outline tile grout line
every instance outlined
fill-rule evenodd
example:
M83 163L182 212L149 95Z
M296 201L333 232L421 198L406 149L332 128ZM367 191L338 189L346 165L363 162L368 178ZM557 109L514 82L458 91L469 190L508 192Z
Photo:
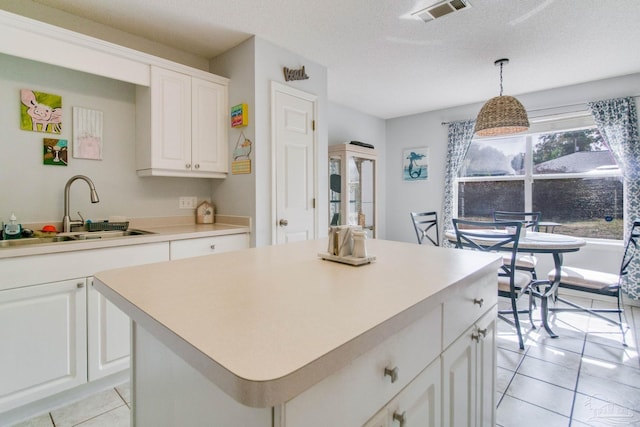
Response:
M518 372L518 370L524 361L525 358L530 348L531 347L527 347L524 352L519 362L515 368L514 372L513 370L513 375L506 386L503 393L501 393L501 396L499 401L496 406L496 408L498 408L503 399L507 392L516 375ZM507 368L502 368L505 369Z
M573 392L573 396L570 413L569 419L570 425L573 424L573 418L576 401L577 395L577 390L580 379L580 375L583 361L584 353L586 346L587 339L588 333L589 328L588 327L591 320L591 315L589 318L587 325L587 331L584 335L583 340L582 350L580 354L580 362L579 362L577 375Z

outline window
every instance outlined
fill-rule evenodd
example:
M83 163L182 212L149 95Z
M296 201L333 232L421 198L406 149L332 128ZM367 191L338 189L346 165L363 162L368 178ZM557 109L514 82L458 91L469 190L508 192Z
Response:
M457 180L457 212L459 218L491 220L494 210L517 211L542 211L542 221L560 223L555 231L565 234L590 238L623 239L623 186L621 172L596 127L592 125L587 127L557 129L534 132L499 138L479 138L472 141Z

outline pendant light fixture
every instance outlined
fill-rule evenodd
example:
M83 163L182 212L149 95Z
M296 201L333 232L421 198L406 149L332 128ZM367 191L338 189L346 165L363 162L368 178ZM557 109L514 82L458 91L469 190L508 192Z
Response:
M487 101L481 109L477 117L474 131L476 136L493 136L513 134L525 131L529 128L529 122L526 110L520 102L515 98L511 96L503 96L503 78L502 73L504 65L508 64L509 59L498 59L493 64L500 67L500 96L495 97Z

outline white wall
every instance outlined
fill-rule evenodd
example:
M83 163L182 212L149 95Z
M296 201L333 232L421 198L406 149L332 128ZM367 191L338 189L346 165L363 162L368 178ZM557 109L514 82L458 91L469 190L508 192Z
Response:
M378 154L377 164L378 168L378 192L377 196L378 208L378 225L377 236L382 239L386 239L386 208L387 204L386 191L387 170L388 164L386 150L385 120L371 116L338 104L330 103L328 116L329 120L329 145L339 144L355 140L371 144L375 147ZM323 179L328 180L328 171Z
M475 118L482 104L475 104L392 119L386 122L387 190L387 239L411 242L415 241L415 235L408 213L413 210L435 210L440 213L442 209L447 137L447 128L442 122L471 119ZM586 102L628 96L640 95L640 74L621 77L517 96L529 112L530 118L543 116L547 114L586 110ZM425 182L403 182L400 177L400 157L404 148L426 146L430 147L429 172L429 180Z
M252 38L239 45L210 61L210 71L221 76L230 77L229 90L229 107L244 103L248 104L248 126L241 128L229 128L228 132L229 154L229 162L233 161L233 153L237 142L242 133L253 142L252 152L250 156L252 164L252 174L229 174L225 180L214 180L212 185L213 191L213 200L217 213L232 215L248 216L254 219L252 223L251 246L255 246L256 191L255 174L256 152L257 147L255 135L257 112L255 98L255 42Z
M64 185L70 177L77 174L85 174L94 181L100 198L100 204L90 204L88 188L84 182L75 182L71 188L71 210L73 217L79 209L86 219L105 219L110 215L124 215L129 217L180 216L194 215L193 211L178 210L178 197L183 196L197 196L199 200L211 198L211 179L162 178L156 177L139 178L135 171L135 85L0 54L0 160L0 220L7 221L13 211L22 223L37 222L58 222L62 220ZM67 139L72 145L72 110L74 106L83 107L102 111L104 123L104 152L102 161L71 158L67 167L42 165L43 138ZM63 106L63 128L61 135L20 130L20 91L24 88L61 95Z
M256 202L258 209L256 232L257 243L264 245L270 244L276 220L273 216L272 195L275 189L272 177L271 112L271 81L277 82L316 96L317 100L316 147L316 163L319 168L316 172L318 197L316 207L320 224L328 224L328 200L321 196L328 193L327 173L328 163L327 143L328 127L327 111L328 107L327 88L327 69L323 66L277 46L263 39L256 38L256 102L262 113L257 119L256 136L258 143L257 156L259 162L256 169ZM309 79L305 80L285 82L283 68L297 69L304 66ZM318 230L326 236L326 227L322 227Z
M236 215L250 215L253 219L252 245L258 246L271 245L273 228L275 222L272 213L272 185L271 102L271 81L278 82L316 96L318 107L316 129L316 152L319 169L316 173L318 177L318 198L316 206L321 224L327 224L327 200L320 195L327 194L328 186L326 181L327 157L327 72L325 67L301 57L260 38L253 38L210 61L210 68L212 72L231 78L230 95L230 105L244 102L249 104L249 125L244 133L253 141L252 166L252 173L242 178L231 176L226 181L214 184L215 199L221 201L218 207L219 212ZM309 80L284 82L283 67L295 69L304 65ZM230 151L233 151L239 130L230 130ZM323 226L320 230L326 235L326 230ZM240 201L233 198L245 198Z

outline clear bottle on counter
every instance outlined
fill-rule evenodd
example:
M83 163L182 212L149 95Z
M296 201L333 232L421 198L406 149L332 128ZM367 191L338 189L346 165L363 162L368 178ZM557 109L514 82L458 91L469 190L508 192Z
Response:
M3 239L16 239L21 238L22 226L16 222L18 220L13 212L10 218L10 223L4 224L3 229Z

